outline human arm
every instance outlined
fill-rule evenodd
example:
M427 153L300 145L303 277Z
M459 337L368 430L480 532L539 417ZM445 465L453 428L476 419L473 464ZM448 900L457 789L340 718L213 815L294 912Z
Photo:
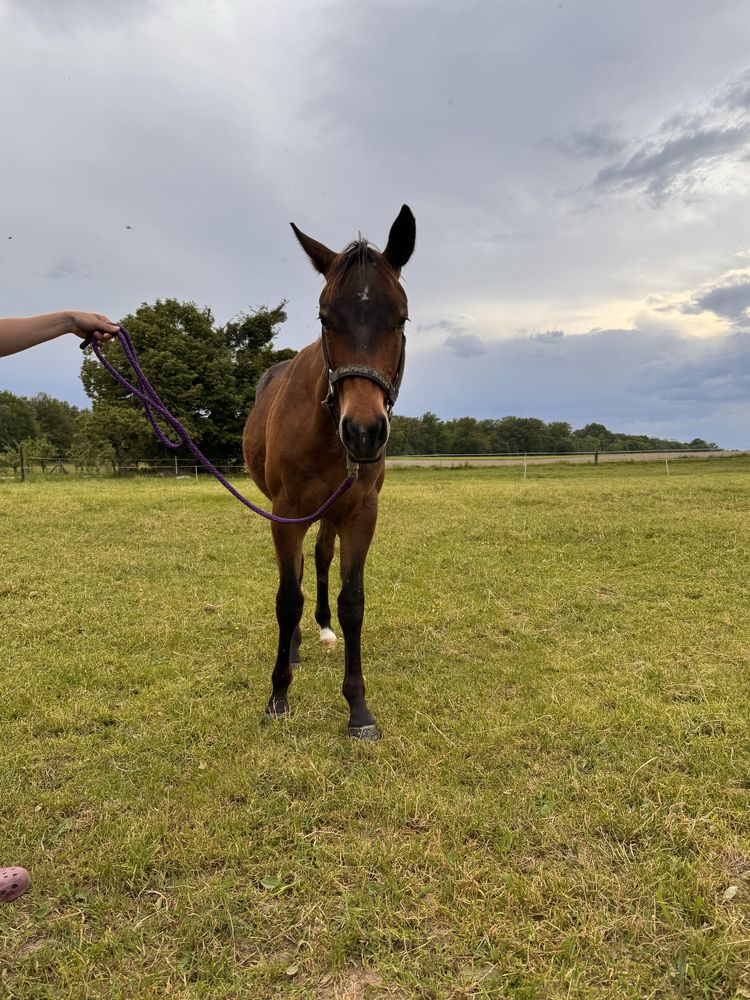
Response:
M120 329L103 314L77 311L61 311L36 316L21 318L0 318L0 356L10 355L51 340L68 333L73 333L84 339L93 334L98 342L110 340Z

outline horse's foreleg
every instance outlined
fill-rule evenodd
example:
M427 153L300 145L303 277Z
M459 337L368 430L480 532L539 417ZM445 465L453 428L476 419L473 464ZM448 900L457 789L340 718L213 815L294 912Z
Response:
M290 653L290 664L293 669L301 667L301 658L300 649L302 642L302 635L300 626L298 623L294 630L292 637ZM304 555L300 555L300 562L299 583L301 589L302 585L304 572Z
M374 533L377 516L377 498L359 512L340 530L341 546L341 567L342 587L338 600L338 615L345 641L345 673L342 691L349 705L350 711L348 730L350 736L373 741L379 739L378 728L365 700L365 688L361 664L361 634L365 603L364 586L364 565L368 549Z
M292 678L291 658L294 639L302 614L304 600L301 585L302 555L302 541L305 531L296 526L274 524L272 528L279 572L279 586L276 599L276 613L279 631L277 657L272 676L272 692L266 710L267 716L278 717L288 714L287 692Z
M315 546L315 562L317 582L317 594L315 618L320 630L320 641L326 648L332 648L336 642L336 636L331 628L331 614L329 602L329 571L334 553L336 533L332 524L325 520L321 520Z

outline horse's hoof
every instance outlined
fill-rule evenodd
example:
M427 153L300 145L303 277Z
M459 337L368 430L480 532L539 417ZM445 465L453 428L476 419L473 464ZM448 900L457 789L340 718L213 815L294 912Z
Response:
M360 726L348 726L348 734L351 738L371 742L377 742L380 738L380 732L375 724Z
M337 644L337 637L333 631L329 628L320 628L320 643L327 649L331 649Z
M300 669L302 665L301 658L296 660L290 660L290 667L294 672Z
M289 707L286 699L276 699L272 697L267 705L263 721L267 722L279 719L288 718L289 714Z

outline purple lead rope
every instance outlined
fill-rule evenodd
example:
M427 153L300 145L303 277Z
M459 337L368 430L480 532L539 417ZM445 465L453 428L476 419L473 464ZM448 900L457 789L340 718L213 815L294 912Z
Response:
M356 475L350 474L341 484L330 498L315 512L303 517L282 517L263 510L255 505L240 493L199 450L180 421L167 410L141 369L130 335L121 325L116 336L139 384L135 387L109 362L93 337L83 342L81 349L91 346L97 358L114 379L143 404L148 419L159 441L170 450L175 450L184 445L203 466L238 500L255 513L273 522L283 524L297 524L312 523L322 517L332 506L356 481ZM156 418L157 414L178 436L180 440L176 442L171 441L158 425Z

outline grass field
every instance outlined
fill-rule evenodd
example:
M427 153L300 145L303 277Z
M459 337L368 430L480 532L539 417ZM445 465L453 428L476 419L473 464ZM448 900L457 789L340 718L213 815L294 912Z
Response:
M0 485L0 864L25 864L35 880L30 894L0 909L0 996L14 998L465 998L750 997L750 603L750 461L719 460L658 465L537 466L524 482L517 469L391 471L383 494L379 530L368 566L368 602L363 647L369 702L385 736L375 747L347 740L340 649L328 654L316 644L311 600L305 610L305 662L291 690L292 720L261 728L275 646L275 571L268 527L207 481L51 481Z

